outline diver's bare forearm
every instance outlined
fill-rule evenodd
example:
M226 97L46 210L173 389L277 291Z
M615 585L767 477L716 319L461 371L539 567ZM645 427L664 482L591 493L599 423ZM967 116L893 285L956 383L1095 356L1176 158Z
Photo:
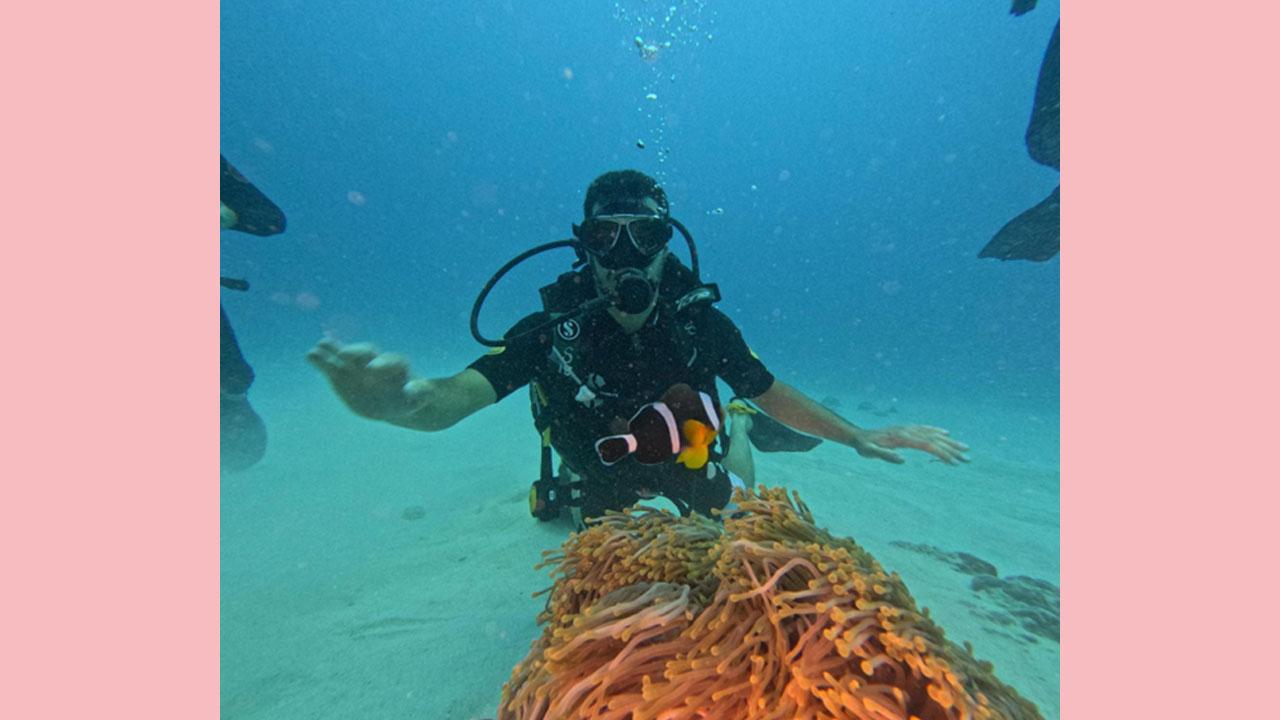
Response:
M450 418L435 407L426 406L404 417L387 419L388 424L419 431L432 432L447 429L463 418L459 417Z
M768 391L751 400L771 417L798 431L852 447L860 445L860 436L863 430L781 380L776 380Z

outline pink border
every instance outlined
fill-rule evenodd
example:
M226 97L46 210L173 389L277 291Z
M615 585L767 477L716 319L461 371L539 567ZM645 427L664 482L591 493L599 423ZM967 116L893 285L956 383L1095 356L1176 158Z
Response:
M216 5L150 2L121 5L19 3L6 9L0 66L5 68L4 161L5 279L0 285L6 335L4 512L6 667L4 717L215 717L218 703L218 515L212 272L218 264L210 198L216 194L218 21ZM1274 4L1240 2L1184 16L1170 3L1077 3L1068 5L1064 52L1063 379L1063 717L1265 717L1271 665L1267 584L1274 567L1275 466L1249 467L1275 444L1277 227Z
M5 95L0 205L4 222L2 300L4 333L3 523L4 689L0 694L0 716L14 718L216 718L218 711L218 512L216 283L218 248L213 219L218 143L218 9L216 3L22 3L6 5L0 49Z
M1275 3L1249 2L1232 5L1068 2L1063 14L1063 387L1062 718L1224 718L1274 714L1270 700L1253 694L1272 687L1274 632L1258 634L1257 626L1272 627L1270 581L1275 569L1276 468L1265 456L1274 445L1277 384L1276 320L1280 233L1276 228L1277 112L1274 51L1278 12Z

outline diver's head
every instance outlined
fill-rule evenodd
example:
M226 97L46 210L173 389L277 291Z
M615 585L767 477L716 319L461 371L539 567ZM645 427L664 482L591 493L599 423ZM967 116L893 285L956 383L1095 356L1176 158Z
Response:
M649 309L656 300L658 285L667 254L667 245L673 233L665 192L653 178L634 170L608 172L591 182L584 200L584 221L572 229L586 253L598 290L613 297L616 308L625 314L639 314Z

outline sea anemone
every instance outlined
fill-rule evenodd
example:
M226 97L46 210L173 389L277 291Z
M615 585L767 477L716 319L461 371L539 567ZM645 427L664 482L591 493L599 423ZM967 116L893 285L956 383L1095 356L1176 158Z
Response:
M763 488L735 494L736 509L721 522L697 516L681 518L659 510L636 508L602 518L545 559L555 579L542 615L543 632L504 687L498 720L729 720L752 719L964 720L971 718L1039 719L1037 708L993 675L991 666L945 638L943 631L918 608L898 575L886 573L873 557L850 539L837 538L816 527L808 507L779 488Z

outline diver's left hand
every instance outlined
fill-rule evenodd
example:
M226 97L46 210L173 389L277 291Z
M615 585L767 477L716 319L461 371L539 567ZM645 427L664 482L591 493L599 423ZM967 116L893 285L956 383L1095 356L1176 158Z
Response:
M907 425L876 429L861 430L853 444L855 449L861 456L884 460L899 464L905 462L903 458L892 450L903 448L919 450L933 455L945 464L952 465L962 462L969 462L969 458L963 453L968 450L968 446L950 437L947 430L931 426L917 425Z

